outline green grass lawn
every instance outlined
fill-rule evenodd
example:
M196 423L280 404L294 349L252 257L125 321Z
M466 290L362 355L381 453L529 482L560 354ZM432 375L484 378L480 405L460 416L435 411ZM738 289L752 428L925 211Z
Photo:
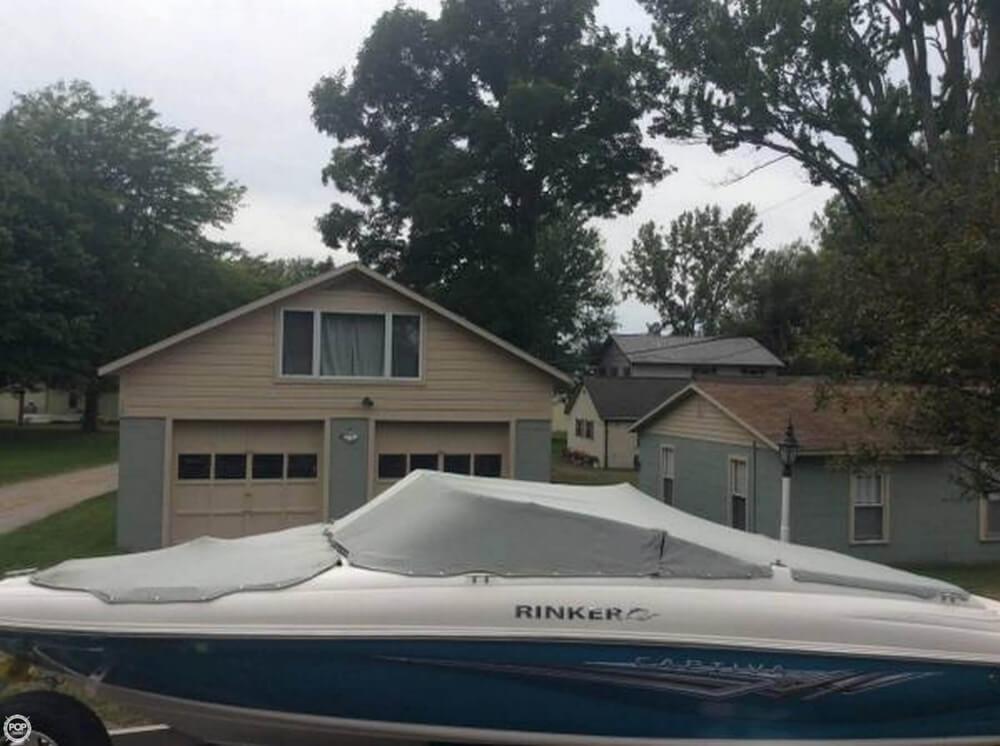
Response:
M953 583L975 594L994 598L1000 600L1000 563L987 564L940 566L911 567L905 568L917 573L938 578L945 581Z
M0 485L23 480L66 472L116 461L118 450L118 428L110 428L94 433L82 433L77 425L36 425L19 427L6 423L0 425Z
M592 485L599 485L618 484L627 482L637 486L638 474L636 470L607 469L587 467L572 463L563 457L566 444L566 435L552 437L551 482L558 483Z
M0 534L0 573L19 568L49 566L65 559L118 553L115 543L115 492L87 501L34 523L5 534Z

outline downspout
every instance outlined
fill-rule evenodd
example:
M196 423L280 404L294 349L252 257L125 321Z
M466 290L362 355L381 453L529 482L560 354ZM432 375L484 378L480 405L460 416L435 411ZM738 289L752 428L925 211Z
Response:
M757 469L757 442L754 438L752 442L752 459L753 477L751 489L751 498L753 503L752 518L752 525L751 529L755 534L758 524L757 482L758 478Z
M603 419L604 427L604 433L605 437L604 450L604 468L606 471L609 467L608 458L609 449L608 442L609 436L608 423L608 419Z

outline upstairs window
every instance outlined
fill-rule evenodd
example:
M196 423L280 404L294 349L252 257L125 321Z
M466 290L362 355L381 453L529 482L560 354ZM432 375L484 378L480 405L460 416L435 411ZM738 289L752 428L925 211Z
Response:
M381 378L414 379L420 378L421 316L412 314L379 314L284 310L282 323L281 374L287 376L308 376L324 378Z
M314 313L310 311L285 311L283 315L283 327L282 372L286 375L312 375L313 371Z

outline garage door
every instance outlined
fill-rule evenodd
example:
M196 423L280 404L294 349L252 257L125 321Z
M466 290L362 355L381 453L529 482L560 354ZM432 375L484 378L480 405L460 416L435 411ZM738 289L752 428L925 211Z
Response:
M320 422L186 422L174 423L174 448L170 530L171 544L206 535L230 538L315 522L323 520L322 460L323 426Z
M507 423L442 423L380 422L376 424L375 453L375 493L380 492L414 469L430 469L458 473L497 477L509 477L511 473L509 450L509 427Z

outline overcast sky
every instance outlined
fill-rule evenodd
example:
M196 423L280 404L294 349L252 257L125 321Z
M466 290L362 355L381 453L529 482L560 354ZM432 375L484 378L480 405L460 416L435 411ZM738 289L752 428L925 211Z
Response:
M391 0L3 0L0 6L0 108L7 109L15 92L25 92L61 79L86 79L103 93L122 90L152 98L165 123L218 135L218 156L228 176L248 187L244 205L224 236L254 252L282 256L329 254L315 229L315 220L337 196L332 187L322 187L319 174L334 144L311 125L308 92L321 76L351 65L359 47L376 18L395 3ZM809 234L810 219L830 194L825 189L811 187L800 169L788 162L772 166L734 185L724 186L724 180L772 157L767 153L748 150L719 157L703 146L660 144L658 148L679 171L647 191L634 214L599 223L616 269L640 223L652 219L666 224L681 211L714 201L728 208L746 200L758 207L764 227L762 245L770 248ZM598 20L616 30L649 28L646 16L633 0L601 0ZM623 331L640 331L656 317L652 310L631 301L620 304L617 317ZM437 1L411 0L410 5L436 13ZM345 252L335 252L339 262L351 259Z

